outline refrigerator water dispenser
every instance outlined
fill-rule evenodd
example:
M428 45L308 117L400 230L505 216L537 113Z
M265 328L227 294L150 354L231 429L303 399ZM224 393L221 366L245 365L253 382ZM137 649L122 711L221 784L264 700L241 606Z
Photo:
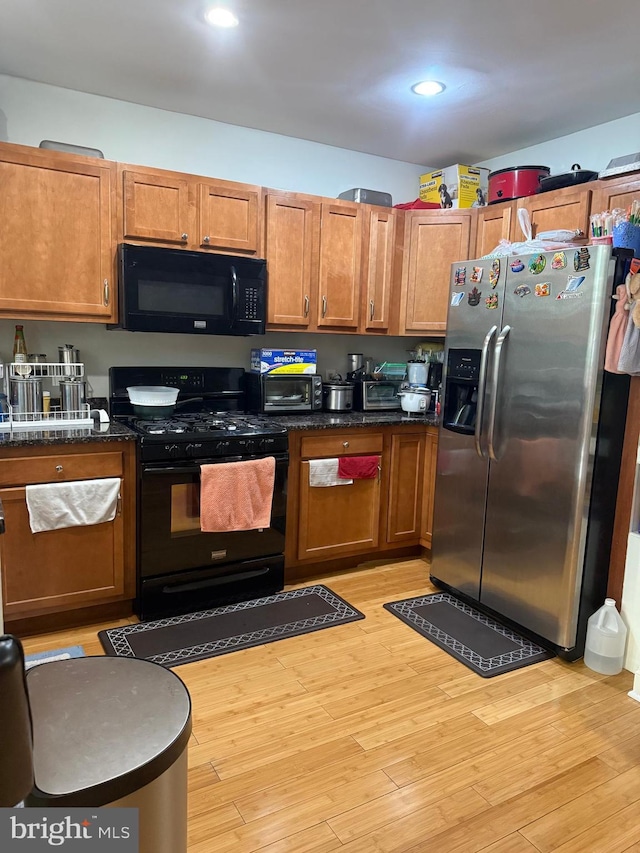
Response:
M443 427L451 431L466 434L473 434L475 430L479 380L481 351L474 349L451 349L448 354L447 373L443 419Z

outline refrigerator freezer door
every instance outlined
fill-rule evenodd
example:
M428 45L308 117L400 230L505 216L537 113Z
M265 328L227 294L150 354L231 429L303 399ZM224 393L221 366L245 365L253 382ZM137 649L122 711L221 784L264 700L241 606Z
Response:
M597 418L596 406L602 375L604 336L610 303L609 246L590 247L586 251L567 250L554 259L554 253L547 253L536 267L535 256L524 257L525 269L506 278L503 327L511 326L502 348L493 443L497 460L490 464L480 602L561 647L571 648L575 643Z
M436 478L431 576L477 600L479 596L485 519L485 510L489 463L483 430L463 429L474 424L472 409L476 406L476 414L482 407L482 399L466 393L474 384L471 373L479 379L479 366L484 345L490 355L501 320L505 274L493 261L485 259L454 264L452 270L443 381ZM455 400L456 386L451 365L458 364L460 400ZM465 376L464 364L475 358L476 370ZM486 301L489 297L497 307L488 308ZM482 453L482 459L475 446L478 440ZM506 259L501 259L500 264L506 265ZM487 336L493 327L493 337Z

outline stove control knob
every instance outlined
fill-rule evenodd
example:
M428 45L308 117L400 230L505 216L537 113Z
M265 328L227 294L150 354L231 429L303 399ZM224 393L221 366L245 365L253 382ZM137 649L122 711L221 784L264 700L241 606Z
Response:
M190 443L185 446L186 455L189 457L196 457L201 455L202 444L198 443Z
M253 440L249 440L249 439L244 442L244 450L248 453L250 453L255 452L256 448L256 442Z
M165 445L165 449L168 454L170 458L177 458L180 454L180 447L176 444L172 444L170 445Z
M219 441L216 445L216 451L220 451L221 452L226 451L229 447L229 442L227 441Z

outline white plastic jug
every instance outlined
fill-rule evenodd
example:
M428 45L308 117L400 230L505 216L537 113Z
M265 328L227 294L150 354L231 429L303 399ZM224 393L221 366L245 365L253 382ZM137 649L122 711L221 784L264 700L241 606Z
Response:
M614 675L622 671L623 665L627 628L616 608L614 599L606 598L603 606L588 618L584 660L585 664L594 671L606 675Z

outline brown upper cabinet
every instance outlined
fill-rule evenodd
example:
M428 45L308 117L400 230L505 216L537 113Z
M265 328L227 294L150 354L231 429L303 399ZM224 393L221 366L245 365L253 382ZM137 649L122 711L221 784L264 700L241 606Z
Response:
M503 202L493 205L485 206L478 210L477 219L477 227L474 257L479 258L493 251L502 239L511 241L512 223L516 221L516 202Z
M0 315L5 317L110 322L116 319L116 294L114 285L115 183L115 164L105 160L75 156L0 142Z
M634 199L640 199L640 175L635 174L600 181L595 184L591 207L592 213L598 213L607 210L611 211L616 208L626 209Z
M328 200L317 197L268 191L266 197L266 255L269 280L268 326L298 330L356 331L359 324L360 310L362 245L364 212L361 204Z
M445 335L451 263L469 258L474 234L475 210L438 211L414 213L407 212L405 222L404 252L400 312L400 334L420 334Z
M147 242L170 245L187 249L208 250L215 252L249 255L261 255L261 204L262 192L261 187L173 172L118 164L119 192L121 196L119 233L124 241Z
M402 267L402 247L404 214L394 209L367 205L364 209L364 235L362 255L360 329L361 333L382 333L393 334L397 331L398 301L394 296L399 295L400 279Z
M589 183L575 188L567 188L538 194L520 200L517 205L525 208L529 211L532 228L532 233L534 238L541 232L559 229L575 230L581 232L580 236L588 236L591 193ZM524 240L516 215L512 219L511 240L516 241Z

